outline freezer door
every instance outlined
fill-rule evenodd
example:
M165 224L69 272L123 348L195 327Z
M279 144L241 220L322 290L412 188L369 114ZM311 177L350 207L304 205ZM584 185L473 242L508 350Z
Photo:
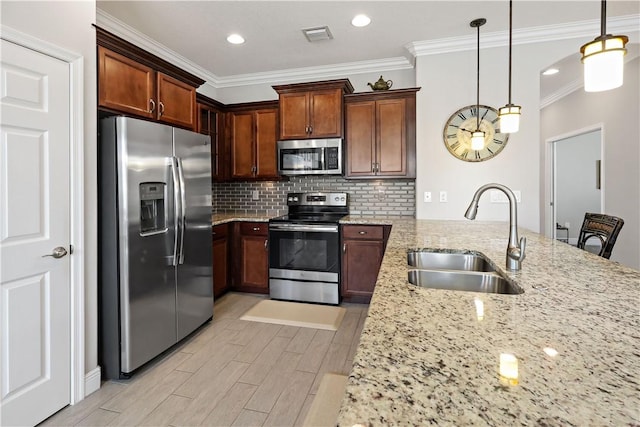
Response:
M116 121L118 152L118 212L120 235L119 245L120 285L121 372L129 373L176 343L174 248L177 244L174 226L176 211L174 207L175 187L171 164L172 154L172 127L120 116Z
M210 137L181 129L174 128L174 152L180 167L180 180L183 185L182 201L184 201L181 221L183 233L179 235L179 264L177 270L177 320L178 340L182 339L213 316L212 250L211 161L211 151Z

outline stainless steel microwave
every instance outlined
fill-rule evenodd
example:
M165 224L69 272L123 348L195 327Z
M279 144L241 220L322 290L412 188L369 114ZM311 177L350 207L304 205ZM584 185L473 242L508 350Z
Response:
M341 175L343 171L342 139L338 138L332 138L330 139L287 140L277 142L278 166L279 175L319 175L323 174L332 175Z

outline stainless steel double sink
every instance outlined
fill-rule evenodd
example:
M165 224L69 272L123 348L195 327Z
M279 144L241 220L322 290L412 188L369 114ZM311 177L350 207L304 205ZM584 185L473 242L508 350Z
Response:
M516 295L524 292L520 287L499 273L485 257L478 253L446 252L426 250L408 251L407 260L409 268L408 275L408 281L414 285L427 288Z

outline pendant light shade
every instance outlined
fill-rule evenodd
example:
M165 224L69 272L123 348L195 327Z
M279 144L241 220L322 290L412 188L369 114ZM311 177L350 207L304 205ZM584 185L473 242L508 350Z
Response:
M474 150L481 150L484 148L484 144L485 134L483 131L477 131L472 133L471 142L471 149Z
M480 129L479 100L479 91L480 69L480 27L486 23L486 19L482 18L474 19L470 24L471 27L477 28L477 84L476 101L477 99L476 108L476 128L474 132L472 132L471 143L471 150L480 150L484 149L485 141L485 132Z
M512 60L512 0L509 0L509 55L508 90L508 103L503 107L499 109L500 131L502 133L513 133L518 132L521 113L521 107L517 105L512 104L511 100Z
M626 52L625 46L628 41L628 37L623 35L615 36L606 33L606 1L601 0L601 34L591 42L583 45L580 49L584 66L584 89L588 92L596 92L609 90L619 87L623 84L624 56Z

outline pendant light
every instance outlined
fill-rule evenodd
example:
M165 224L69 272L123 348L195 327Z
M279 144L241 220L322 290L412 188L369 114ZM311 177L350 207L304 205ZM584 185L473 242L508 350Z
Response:
M623 84L624 57L626 53L625 45L628 41L628 37L623 35L614 36L610 34L606 34L606 0L601 0L601 34L591 42L583 45L580 49L584 66L584 89L588 92L595 92L604 91L616 88Z
M480 129L479 99L480 64L480 27L486 23L486 18L479 18L471 21L470 26L476 28L477 28L477 89L476 116L477 120L476 125L476 130L472 132L471 143L471 150L481 150L484 148L485 136L485 132Z
M511 103L512 71L512 0L509 0L509 51L508 92L508 103L503 107L499 109L500 127L500 133L513 133L518 132L521 113L521 106L515 105Z

